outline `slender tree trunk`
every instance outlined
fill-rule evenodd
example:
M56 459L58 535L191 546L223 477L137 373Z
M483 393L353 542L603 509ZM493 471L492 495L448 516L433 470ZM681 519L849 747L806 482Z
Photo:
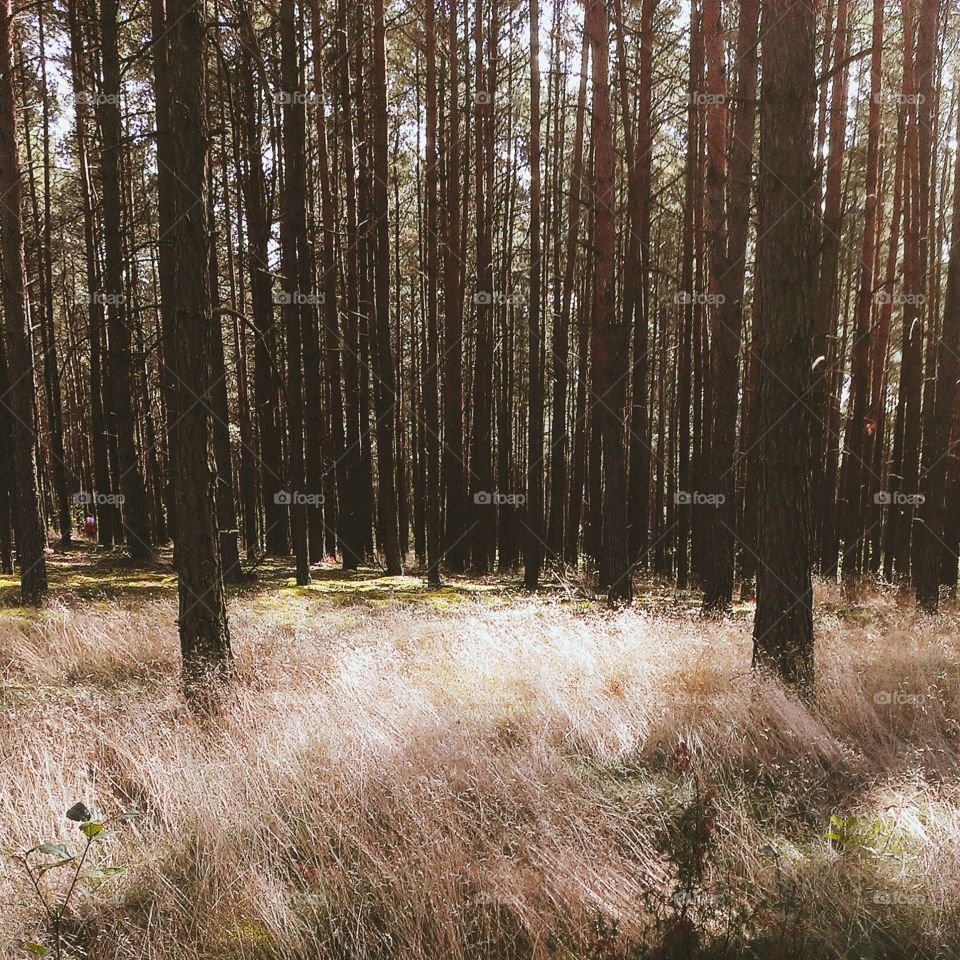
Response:
M530 0L530 116L529 161L531 169L530 202L530 250L528 328L529 411L527 481L527 512L524 551L524 582L527 589L535 589L538 584L543 562L544 528L543 506L544 502L543 457L544 430L543 325L541 313L542 269L541 160L539 40L539 0Z
M463 424L463 289L461 280L463 240L460 192L461 184L460 100L462 93L458 61L457 10L458 0L448 0L447 44L448 84L447 132L443 150L446 172L445 209L446 223L446 247L444 263L443 450L443 475L445 511L444 560L451 572L463 572L467 541L466 475Z
M438 275L439 271L438 254L439 227L438 222L438 196L436 18L433 0L426 0L424 12L425 22L426 99L426 160L425 167L427 240L426 244L427 346L426 368L424 372L424 421L427 458L426 475L427 577L430 586L439 588L441 551L439 488L440 428L438 406Z
M719 610L730 608L733 597L735 550L736 501L736 430L739 402L739 361L743 324L743 302L750 207L758 59L756 53L759 1L749 0L741 5L737 57L739 72L729 155L729 177L724 177L727 152L725 140L726 116L715 104L726 102L719 0L709 0L704 5L710 111L708 115L708 193L712 231L713 288L718 298L710 359L713 388L713 412L710 447L711 492L722 498L708 514L707 560L704 572L704 609ZM724 211L724 192L729 198Z
M832 83L826 185L818 282L816 286L816 304L813 352L816 365L810 404L812 410L813 500L819 504L820 556L821 572L826 576L835 576L837 568L836 485L836 437L828 428L832 395L829 388L837 365L842 363L842 355L837 352L834 333L839 311L839 266L843 213L842 175L844 167L849 71L844 64L847 53L847 0L838 0L833 59L834 73Z
M868 447L868 409L871 318L874 296L878 218L881 101L882 95L883 0L874 0L873 15L870 99L868 133L865 217L861 259L861 275L857 300L851 362L851 417L846 431L845 462L842 471L845 481L842 505L843 547L842 574L845 581L860 573L863 525L861 485L864 470L864 456Z
M805 395L811 386L812 295L814 274L812 242L813 218L809 201L815 191L814 142L816 1L770 0L763 5L762 27L764 69L760 105L760 170L758 189L761 243L758 248L759 316L761 344L761 366L758 427L760 436L757 603L754 631L754 665L770 667L787 682L803 688L812 685L814 674L811 562L810 420L794 398Z
M22 186L16 136L17 127L13 49L14 37L12 0L0 0L0 257L2 261L2 292L10 387L4 391L3 406L11 418L13 455L17 494L17 551L21 577L21 602L28 606L40 605L48 587L45 554L46 541L36 461L36 425L34 407L35 384L27 314L22 214Z
M281 227L281 263L284 287L279 298L285 319L287 354L287 412L289 436L288 474L289 486L284 499L288 505L298 585L307 585L311 580L308 534L307 492L304 453L303 334L305 313L309 306L310 289L301 289L301 259L306 254L305 185L304 156L305 112L304 95L300 81L294 0L282 0L280 8L281 70L283 89L283 144L284 156L283 209Z
M954 188L952 231L947 276L948 280L942 330L938 343L936 380L934 405L928 419L924 435L920 490L922 498L919 511L920 522L914 534L914 551L913 564L917 603L925 613L937 613L939 602L941 546L945 537L945 487L958 374L958 352L960 348L960 155L957 156Z
M109 339L108 376L109 423L116 441L119 472L116 478L121 490L109 492L123 497L121 514L125 543L132 557L143 560L151 557L150 532L145 484L135 433L134 385L131 370L131 316L126 299L127 271L122 244L121 156L123 135L120 108L121 82L118 33L119 0L103 0L101 7L101 53L103 80L102 96L98 99L98 113L102 140L101 159L101 185L103 204L105 264L100 295L105 298Z
M93 455L93 489L106 492L112 489L107 441L107 430L103 402L102 352L102 333L104 326L104 310L100 298L93 295L100 290L99 261L93 202L94 189L91 176L89 154L89 106L92 101L93 86L85 53L85 43L76 0L70 0L68 7L72 74L75 105L76 135L84 226L85 262L85 276L88 294L90 413ZM115 511L108 507L102 510L95 503L88 506L96 520L99 545L109 548L113 546Z
M553 391L551 411L550 447L551 451L549 524L547 534L547 549L551 558L571 561L565 549L566 500L568 443L567 395L569 376L569 336L581 219L581 187L582 181L589 41L585 34L581 50L579 84L569 192L567 228L560 309L554 319L551 344Z
M176 500L182 517L191 521L178 523L176 559L179 593L179 626L185 690L193 700L205 693L209 682L224 679L232 673L232 659L221 568L216 501L216 475L213 452L211 355L214 324L210 314L207 218L208 160L205 75L207 24L205 4L194 0L167 0L168 50L167 71L170 112L170 142L174 176L170 181L173 191L175 268L177 297L173 308L175 361L178 379L178 408L181 412L172 459Z
M372 95L374 108L373 137L373 212L375 223L375 302L376 372L379 388L375 391L376 411L376 432L379 492L383 525L383 545L387 575L398 575L403 572L400 552L395 457L396 373L392 353L390 309L390 231L388 197L388 126L386 80L384 0L373 0L373 28ZM437 444L435 455L427 458L435 461L428 498L436 499L438 479L439 443L438 429L434 429L433 443ZM437 337L434 329L430 375L433 385L429 403L436 414L436 357ZM439 561L439 521L436 508L431 518L435 528L435 555Z
M50 123L50 101L47 74L44 3L37 4L42 128L42 153L44 192L42 255L45 294L41 318L48 429L53 484L56 501L61 548L68 548L71 543L72 521L68 488L68 468L64 443L64 431L60 371L54 321L51 173L52 169Z
M594 316L596 371L593 407L602 439L604 472L602 549L608 575L610 603L630 602L632 595L632 570L627 551L626 459L623 439L630 327L615 318L614 285L614 153L609 86L609 20L604 0L589 0L584 27L590 38L593 88L591 136L594 147L594 186L595 208L594 241L596 263Z

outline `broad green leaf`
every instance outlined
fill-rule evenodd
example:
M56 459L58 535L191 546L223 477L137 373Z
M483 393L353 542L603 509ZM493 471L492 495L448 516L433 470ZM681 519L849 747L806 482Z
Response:
M35 941L26 941L24 944L25 949L29 951L33 955L42 957L49 955L50 951L49 948Z
M48 841L41 844L33 849L46 855L55 856L62 858L72 858L74 854L63 844Z
M89 839L92 840L101 833L104 824L96 822L86 822L80 828L81 832Z

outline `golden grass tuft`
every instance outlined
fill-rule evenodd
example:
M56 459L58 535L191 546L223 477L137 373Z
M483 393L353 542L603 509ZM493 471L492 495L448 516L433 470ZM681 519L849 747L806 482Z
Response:
M41 917L11 856L41 840L71 838L64 811L78 799L113 813L136 805L146 816L110 832L98 850L104 861L129 867L124 877L82 892L73 922L91 960L199 960L203 958L558 958L592 960L639 956L846 956L933 957L960 951L960 787L957 728L960 670L955 612L923 619L893 593L866 593L854 603L834 588L818 589L818 694L809 706L750 672L750 617L705 622L682 611L588 612L545 596L492 605L484 599L342 607L326 588L283 604L240 595L230 605L239 676L220 717L200 721L185 709L179 693L174 601L97 607L52 606L35 619L0 618L0 837L7 860L0 881L0 957L23 956L21 942L42 932ZM846 843L827 841L831 815L859 817ZM706 850L690 854L687 839L708 822Z

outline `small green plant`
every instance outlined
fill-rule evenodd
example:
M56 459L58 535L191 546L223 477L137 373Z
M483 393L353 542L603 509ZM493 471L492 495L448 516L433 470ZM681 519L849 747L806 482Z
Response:
M124 867L92 864L91 850L107 828L142 816L138 811L130 811L105 819L81 802L77 802L66 813L66 818L77 824L83 845L77 854L66 845L51 841L41 843L26 851L17 858L23 866L29 880L31 889L43 910L48 929L45 942L29 940L23 945L29 954L36 957L52 956L56 960L78 960L66 951L69 946L64 928L64 922L81 880L94 887L124 872ZM69 871L64 894L57 899L45 887L45 878L53 871Z
M878 855L885 854L898 857L903 853L902 846L893 829L878 819L870 820L853 816L841 817L831 815L830 828L824 835L834 849L844 851L859 849Z

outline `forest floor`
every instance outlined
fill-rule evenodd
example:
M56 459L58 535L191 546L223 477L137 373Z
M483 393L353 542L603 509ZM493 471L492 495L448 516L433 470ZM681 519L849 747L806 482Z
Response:
M217 716L191 715L180 696L174 577L166 554L147 569L80 547L51 557L52 598L39 613L15 607L16 581L0 579L0 958L39 955L51 934L18 855L44 841L81 849L85 839L64 813L79 800L105 817L136 808L140 817L109 825L96 838L61 928L71 956L96 960L341 958L626 960L634 957L885 958L960 956L960 622L953 602L936 619L920 616L905 593L870 588L854 596L817 584L818 687L807 704L750 673L752 611L746 603L725 619L702 620L693 593L675 596L667 584L640 583L635 608L612 613L583 585L558 581L532 596L521 592L517 576L453 580L433 591L420 579L318 568L311 587L296 588L286 567L270 563L228 597L238 676ZM51 905L66 893L73 864L46 872L40 884ZM34 863L61 858L38 850Z

